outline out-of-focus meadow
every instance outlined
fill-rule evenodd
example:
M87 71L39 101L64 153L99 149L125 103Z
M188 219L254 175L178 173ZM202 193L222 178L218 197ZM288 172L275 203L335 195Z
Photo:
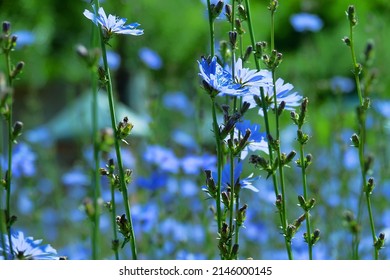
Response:
M214 205L202 190L205 183L204 169L214 169L216 162L209 97L200 87L198 61L202 55L208 56L210 48L206 1L106 0L101 3L106 12L140 23L145 35L137 37L115 36L108 47L118 116L127 115L134 128L122 150L124 165L133 170L133 179L128 187L139 259L217 259L216 227L210 207ZM313 155L313 162L307 170L308 189L317 202L311 213L312 225L321 230L321 238L313 249L314 259L351 259L352 234L345 213L357 214L362 187L358 151L351 145L350 136L357 131L356 110L359 101L353 76L351 54L342 39L349 34L349 24L345 12L350 3L356 6L358 21L355 31L355 45L358 60L362 62L367 42L373 42L374 54L365 74L373 75L370 91L371 107L367 114L366 152L373 161L369 175L375 177L375 188L371 198L377 231L390 235L390 121L390 77L387 73L390 57L387 53L389 44L390 7L386 0L360 1L281 1L275 16L275 44L278 51L283 53L283 61L275 74L294 86L294 91L309 99L308 119L304 129L311 135L305 151ZM14 119L24 122L23 133L14 147L12 209L17 218L14 227L53 246L59 254L72 259L91 259L91 237L90 222L85 211L93 196L91 185L92 150L91 133L91 74L76 52L76 45L90 45L92 23L83 16L83 11L91 8L88 1L6 0L0 2L0 20L12 22L12 30L18 37L18 43L11 60L26 62L23 72L14 83ZM242 189L241 200L249 205L245 225L240 232L240 258L269 259L287 259L275 209L275 199L271 180L245 160L243 178L252 173L262 177L254 183L259 192ZM302 192L300 170L292 163L285 171L287 202L291 218L300 214L297 197ZM267 7L269 1L250 1L257 41L268 41L270 37L270 16ZM101 258L112 259L110 214L104 206L101 221ZM296 130L287 114L281 118L281 137L283 153L296 148ZM296 31L292 23L293 15L304 12L317 15L322 23L317 30ZM360 252L362 259L372 259L372 240L366 212L363 207ZM102 88L99 94L99 122L102 129L111 126L106 97ZM295 259L307 259L307 246L302 237L303 229L291 241ZM230 27L222 14L216 22L216 40L227 40ZM102 176L102 204L111 199L108 181ZM263 132L263 119L252 109L247 117L259 123ZM380 252L380 258L389 259L390 252L386 245ZM247 35L242 43L245 49L251 42ZM0 55L0 71L4 71L4 58ZM122 250L123 259L130 257L130 252ZM250 59L247 67L256 68ZM118 193L118 203L123 197Z

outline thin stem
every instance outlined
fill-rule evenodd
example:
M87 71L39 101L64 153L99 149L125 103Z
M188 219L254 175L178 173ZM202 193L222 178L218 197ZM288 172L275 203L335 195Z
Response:
M99 249L98 244L100 244L100 211L99 200L101 196L101 192L100 175L99 171L100 165L99 154L100 156L99 147L99 134L98 127L99 129L98 118L98 104L97 99L98 87L98 83L95 69L91 69L92 93L92 129L93 151L94 167L92 173L92 185L94 193L94 220L92 224L92 256L94 260L99 259ZM91 42L91 46L94 47L98 44L98 32L99 28L92 23ZM99 8L99 2L100 1L96 0L95 3L96 8L95 13Z
M214 97L212 97L212 109L213 127L216 144L217 162L217 193L216 204L218 233L221 233L222 223L221 197L221 188L222 166L223 162L222 153L222 149L221 145L222 139L220 139L219 127L218 124L216 110L216 105ZM211 9L210 0L207 0L208 14L210 34L210 51L211 57L214 57L215 51L215 33L214 22Z
M245 3L247 11L247 16L248 26L252 44L254 46L257 44L255 39L254 32L252 24L250 8L249 0L245 0ZM265 124L266 132L267 136L271 135L270 131L270 127L268 113L266 104L262 102L262 107L264 120ZM272 177L275 195L277 197L280 195L277 178L275 173L272 173ZM285 233L287 225L284 213L284 210L279 211L280 220L282 225L283 233ZM292 259L291 243L285 238L285 244L289 259ZM272 164L274 161L272 146L268 145L269 155L269 159ZM265 95L264 90L261 86L260 91L260 97L263 102L265 99ZM259 61L255 56L255 62L257 70L260 71L261 69ZM282 194L282 199L284 202L284 191Z
M11 189L12 183L11 185L12 179L12 158L13 152L12 154L13 146L12 126L13 108L13 93L11 93L11 100L9 104L7 115L8 142L8 168L6 176L6 211L5 218L6 222L10 223L11 213ZM7 72L8 80L8 84L9 88L12 88L11 63L10 49L5 52L5 60ZM13 246L12 242L11 231L11 224L6 225L7 230L10 249L10 252L13 252L12 246Z
M117 245L118 239L117 229L116 218L116 211L115 194L115 190L114 183L112 178L110 178L110 179L111 201L109 209L110 209L112 222L113 232L114 239L112 240L113 244L112 244L116 260L119 260L118 243Z
M222 220L221 199L221 187L222 167L223 163L221 142L219 130L216 113L216 104L214 98L212 98L212 106L213 128L216 142L217 162L217 194L216 203L218 232L220 232L222 227Z
M360 127L359 136L360 142L358 146L359 152L358 151L362 180L362 191L365 192L365 196L366 200L370 226L374 246L374 256L377 261L379 254L379 249L375 245L377 239L375 231L374 220L371 207L371 193L367 189L367 172L365 164L365 152L364 152L366 137L366 108L364 108L364 100L362 92L360 78L359 74L360 66L357 62L355 51L354 42L354 34L353 29L354 25L350 20L350 38L350 47L353 65L353 70L359 101L358 115L359 129ZM360 225L361 216L361 212L360 205L359 203L358 218L358 222ZM356 258L358 255L358 244L356 244L355 250ZM357 237L357 243L359 240Z
M307 200L308 202L308 189L307 185L306 168L304 164L305 160L304 152L304 148L302 143L300 143L300 147L299 148L300 152L301 172L302 178L303 192L303 196L306 202ZM307 237L306 235L308 245L308 249L309 259L312 260L313 258L313 249L312 251L313 245L311 239L311 222L309 210L305 212L306 227Z
M207 0L208 13L209 25L210 44L210 53L211 57L214 57L215 51L215 32L214 21L212 15L210 0Z
M137 259L137 252L136 247L135 236L132 221L130 207L130 203L128 198L127 187L125 181L125 175L123 167L121 152L120 147L119 139L116 132L117 130L116 126L117 122L116 121L114 99L114 94L113 94L111 77L108 65L107 58L106 48L103 35L102 30L100 30L101 44L102 52L104 67L106 73L107 79L107 83L106 87L108 95L109 106L110 110L111 124L115 135L114 139L116 140L114 142L119 172L119 177L121 189L125 206L126 215L129 223L130 229L130 245L132 252L133 259Z

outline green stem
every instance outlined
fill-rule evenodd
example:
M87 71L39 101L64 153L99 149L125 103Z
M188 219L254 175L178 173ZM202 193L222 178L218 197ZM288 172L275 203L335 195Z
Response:
M252 44L255 47L256 43L251 17L249 0L245 0L245 3L247 11L247 16L248 26ZM262 102L262 107L264 120L266 129L266 133L268 136L271 135L270 131L270 127L267 108L265 102ZM272 176L273 183L275 195L276 197L280 195L277 178L275 173L273 173ZM280 220L282 225L283 232L286 232L286 226L287 228L286 221L284 213L283 215L284 210L279 211ZM289 259L292 259L291 243L285 238L285 244ZM268 144L269 156L270 162L273 163L274 161L272 147ZM260 91L260 96L262 101L266 100L265 99L264 89L261 86ZM257 70L260 71L261 69L259 61L256 57L255 62ZM282 192L282 199L284 202L284 196Z
M114 239L113 240L113 248L116 260L119 260L118 243L119 241L117 232L116 215L116 209L115 194L115 190L114 181L111 177L110 179L111 199L110 210L112 222L113 232Z
M212 106L213 128L216 142L217 162L217 193L216 204L218 232L220 232L222 227L222 220L221 199L221 187L222 167L223 163L221 142L219 130L216 113L216 104L214 98L212 98Z
M367 178L367 172L365 164L365 152L364 152L366 137L366 114L364 106L364 101L361 86L360 78L358 68L359 70L359 65L356 58L354 43L354 34L353 29L354 25L350 21L350 46L353 65L353 70L360 106L358 110L359 131L359 136L360 142L358 147L359 151L359 158L362 180L362 192L365 192L365 194L370 225L373 242L375 244L377 240L375 231L374 220L371 207L371 194L366 190ZM379 250L374 246L374 256L377 261L379 254ZM361 215L360 202L359 205L358 216L357 220L360 225ZM359 244L356 244L355 251L356 257L358 257L358 248ZM357 243L359 240L357 237Z
M112 84L111 77L108 65L107 58L106 48L103 35L102 30L100 30L101 44L102 52L104 67L107 77L107 84L106 89L107 89L109 105L110 110L111 124L115 135L114 139L116 140L114 142L119 172L119 176L121 188L122 193L125 206L126 215L129 223L130 229L130 245L132 252L133 259L137 259L137 252L136 247L135 236L132 221L130 207L130 203L128 198L127 187L125 181L125 175L123 167L120 145L116 127L117 123L115 113L114 96L112 88Z
M95 260L99 259L100 230L100 209L99 200L101 196L101 189L99 167L100 169L99 150L99 140L98 107L97 97L98 91L98 83L96 75L96 69L91 69L92 93L92 130L93 150L94 168L92 172L92 185L94 193L94 220L92 224L92 256ZM94 47L98 44L98 33L99 29L92 22L91 42L91 46ZM96 9L95 13L99 8L99 1L97 0L95 2Z
M210 44L210 53L211 57L214 57L215 51L215 32L214 21L212 17L212 12L210 6L210 0L207 0L208 13L209 25Z
M303 144L300 144L300 152L301 172L302 178L303 192L303 196L306 202L307 200L308 202L308 189L307 185L306 168L303 163L305 162L304 149ZM306 225L307 237L306 235L308 245L308 249L309 259L312 260L313 258L313 249L312 251L313 245L311 239L311 222L309 210L305 212Z
M8 140L8 167L6 179L6 209L5 220L9 222L11 215L11 189L12 183L11 185L12 179L12 162L13 138L12 133L13 127L12 129L13 106L13 93L11 93L11 100L9 103L8 114L7 118ZM5 60L7 72L8 80L8 84L9 88L12 88L11 63L10 49L5 52ZM11 225L7 224L6 227L7 230L10 249L10 252L13 252L13 247L11 235Z

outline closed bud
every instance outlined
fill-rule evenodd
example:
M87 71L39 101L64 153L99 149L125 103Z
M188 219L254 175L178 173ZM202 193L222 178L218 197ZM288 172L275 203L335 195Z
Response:
M282 101L279 105L277 109L277 115L280 116L284 110L285 108L286 102L284 101Z
M305 198L301 195L298 196L299 205L305 212L306 210L306 202Z
M235 21L235 25L237 32L239 35L243 35L245 32L244 27L243 29L242 23L240 19L236 19Z
M245 20L247 19L247 15L244 5L240 4L237 6L238 12L238 13L240 17L241 20Z
M255 47L255 55L256 59L263 59L263 55L267 45L267 43L263 41L264 42L256 42Z
M369 178L366 185L366 189L365 192L369 194L371 194L374 189L375 185L375 183L374 178L370 177L372 178Z
M350 47L351 45L351 41L349 37L345 37L342 39L345 44Z
M25 65L26 64L22 61L21 61L17 63L15 67L11 73L11 78L13 79L18 75L20 74L23 69Z
M212 4L210 5L212 20L214 20L221 14L224 4L222 0L221 0L216 3L218 4Z
M384 233L380 233L374 245L377 250L379 250L383 248L385 239L385 235Z
M271 0L269 5L268 8L273 14L277 9L278 5L278 1L276 0Z
M12 135L12 139L13 141L17 139L16 138L20 136L22 132L23 127L23 123L19 121L16 121L13 126Z
M229 209L230 209L230 198L227 192L225 191L224 190L221 194L222 201L226 208Z
M236 49L237 45L237 32L235 31L229 31L229 41L232 47L232 49Z
M360 139L359 137L355 132L351 137L350 139L352 143L353 148L354 147L357 147L357 149L360 145Z
M251 45L247 47L244 54L243 61L243 62L247 61L250 57L250 56L253 52L253 48Z
M357 20L355 11L355 7L353 5L349 5L351 6L348 6L348 8L346 12L348 19L351 25L353 26L357 25Z
M7 35L7 33L8 35L11 29L11 23L7 21L4 21L2 24L2 29L3 33Z
M231 22L232 22L232 6L230 4L226 4L225 7L225 15L228 21Z

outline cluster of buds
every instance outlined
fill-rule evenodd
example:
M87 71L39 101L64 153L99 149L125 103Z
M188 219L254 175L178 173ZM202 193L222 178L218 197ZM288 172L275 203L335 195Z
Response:
M128 142L124 139L128 136L129 136L133 128L133 124L129 122L128 117L124 117L123 120L118 123L117 130L117 135L116 135L118 138L119 139L125 143L128 144Z
M12 34L11 31L11 23L5 20L2 24L2 33L0 36L0 43L2 51L7 55L8 54L15 49L17 42L17 36ZM24 61L20 61L16 63L16 64L11 70L10 68L9 78L12 80L16 78L22 71L25 65Z
M124 240L121 246L123 248L126 243L130 241L131 237L131 230L132 230L129 222L125 214L120 215L122 216L117 216L116 218L116 222L118 227L118 231L123 235L124 239Z
M109 159L108 163L105 168L100 168L100 174L103 176L107 176L110 180L110 184L112 188L117 189L122 192L122 186L120 181L120 177L115 172L115 168L114 161L113 159ZM128 169L127 168L124 172L124 181L125 185L129 184L131 182L132 176L132 170Z
M238 254L239 245L234 243L232 247L231 245L232 241L232 235L234 231L234 228L230 229L227 223L224 222L222 225L221 230L219 234L219 243L218 245L222 259L227 259L227 260L231 259L235 259ZM232 248L229 250L230 246Z

